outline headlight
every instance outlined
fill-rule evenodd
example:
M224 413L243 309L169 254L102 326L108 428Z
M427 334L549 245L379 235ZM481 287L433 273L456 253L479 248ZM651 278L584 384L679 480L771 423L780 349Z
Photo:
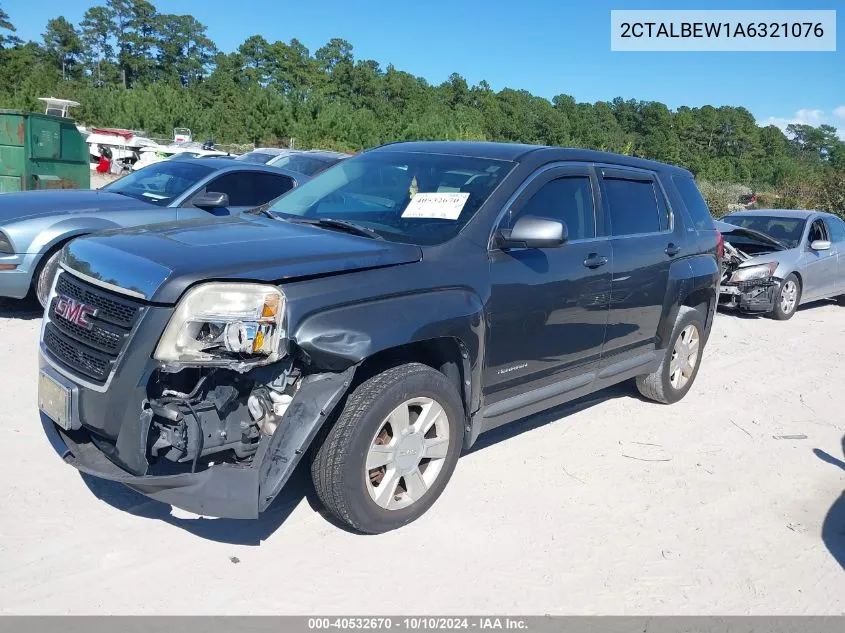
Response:
M15 251L8 237L0 231L0 254L14 254Z
M771 278L778 266L778 262L769 262L769 263L741 268L737 269L733 274L730 281L736 283L754 280L762 280Z
M249 283L208 283L193 288L179 302L155 351L154 358L166 364L170 363L228 367L242 372L254 366L273 363L284 355L284 329L285 295L275 287Z

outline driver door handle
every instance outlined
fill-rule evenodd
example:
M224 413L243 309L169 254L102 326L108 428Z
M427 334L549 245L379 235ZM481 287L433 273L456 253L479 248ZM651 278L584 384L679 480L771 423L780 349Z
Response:
M608 259L606 257L598 255L597 253L590 253L583 263L585 267L592 269L598 268L608 263Z
M681 247L676 245L673 243L669 243L665 250L665 252L668 256L673 257L681 251Z

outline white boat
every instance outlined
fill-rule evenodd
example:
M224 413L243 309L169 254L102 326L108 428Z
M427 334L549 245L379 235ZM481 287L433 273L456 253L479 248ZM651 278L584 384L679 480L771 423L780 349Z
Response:
M38 100L43 102L45 106L44 114L64 118L72 118L70 115L70 108L79 107L80 103L70 100L50 97L48 98L38 98ZM90 134L89 130L85 127L77 124L76 127L85 139Z
M147 133L121 128L97 127L90 129L77 125L77 129L82 133L89 147L91 169L96 169L103 150L107 148L111 155L112 171L117 172L127 169L135 169L177 156L189 157L210 156L227 156L231 154L208 147L208 143L204 144L193 142L191 129L185 128L173 128L173 143L163 145L148 137ZM80 106L78 102L59 98L39 98L45 105L45 114L66 118L70 118L69 109Z
M77 102L69 100L50 97L48 98L38 98L38 100L45 103L45 114L65 118L70 118L69 113L70 108L81 105Z
M140 153L143 148L157 147L158 143L139 132L120 128L91 128L90 133L86 139L88 145L93 169L99 160L102 148L107 148L111 153L112 163L118 167L129 168L140 158Z
M215 149L207 149L201 144L197 142L175 142L168 145L160 145L153 147L145 147L140 150L140 159L132 165L132 170L140 169L148 165L174 158L192 158L210 156L230 156L227 152L220 151Z
M174 128L173 136L174 138L174 143L178 143L191 142L193 139L191 130L187 128Z

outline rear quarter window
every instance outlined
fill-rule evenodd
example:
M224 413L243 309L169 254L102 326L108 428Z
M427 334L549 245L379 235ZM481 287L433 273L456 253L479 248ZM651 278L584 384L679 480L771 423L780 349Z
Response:
M697 187L693 179L689 177L676 176L672 178L675 186L693 223L693 226L698 230L714 230L715 226L708 207L703 197Z

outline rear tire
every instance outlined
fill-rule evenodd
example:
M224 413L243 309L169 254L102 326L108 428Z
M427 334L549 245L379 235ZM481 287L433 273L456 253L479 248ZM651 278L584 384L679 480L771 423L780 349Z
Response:
M442 373L420 363L411 363L389 369L363 382L349 396L335 424L319 441L311 466L312 477L317 495L329 513L352 528L363 533L377 534L398 528L419 518L438 498L452 475L462 447L464 419L464 409L456 388Z
M659 368L653 373L636 377L636 384L639 391L645 398L664 404L672 404L682 399L688 392L696 378L700 365L705 342L703 317L696 309L681 305L675 326Z
M46 309L49 296L55 276L58 270L61 254L61 250L59 249L48 255L40 266L33 285L35 296L43 308Z
M802 289L799 281L796 275L792 273L785 278L778 289L775 295L774 310L770 313L773 319L783 321L791 319L794 315L800 302Z

